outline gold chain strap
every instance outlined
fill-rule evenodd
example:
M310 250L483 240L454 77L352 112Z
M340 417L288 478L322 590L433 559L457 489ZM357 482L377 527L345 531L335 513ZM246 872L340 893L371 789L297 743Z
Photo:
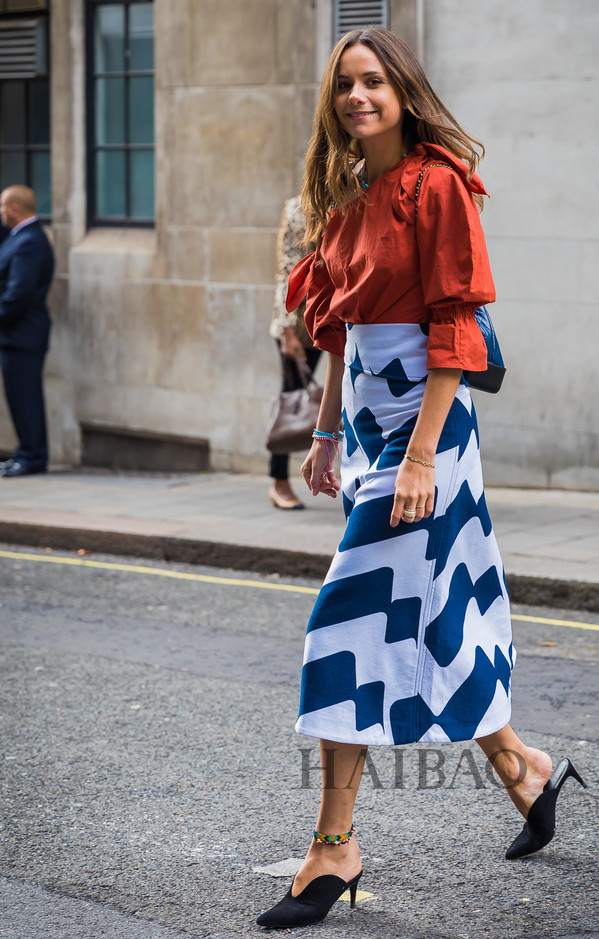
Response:
M445 163L434 163L428 165L424 167L419 176L416 187L415 192L415 220L417 215L418 209L418 202L420 191L421 186L424 175L427 170L433 167L438 167L445 166L451 168L449 164Z

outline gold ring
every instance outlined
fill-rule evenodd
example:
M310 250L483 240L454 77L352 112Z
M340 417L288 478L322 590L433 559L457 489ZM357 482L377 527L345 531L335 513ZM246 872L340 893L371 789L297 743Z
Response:
M405 510L405 508L403 514L407 517L414 517L416 514L416 510Z
M424 508L426 507L426 503L419 505L416 506L416 509Z
M328 473L323 473L325 474L321 474L320 479L323 480L328 480Z

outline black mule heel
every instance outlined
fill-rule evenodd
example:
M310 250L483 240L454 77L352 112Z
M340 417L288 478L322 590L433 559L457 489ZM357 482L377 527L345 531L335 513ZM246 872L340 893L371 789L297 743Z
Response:
M555 812L557 799L564 783L570 777L574 778L586 789L587 785L581 777L569 759L565 758L559 762L542 792L533 803L529 810L527 819L521 832L512 843L505 854L506 859L513 860L529 855L543 848L553 839L555 831Z
M322 875L311 881L298 896L292 897L291 888L280 902L257 918L257 924L269 928L288 928L316 924L325 918L334 904L346 890L350 890L350 908L355 909L358 883L362 875L362 871L348 883L336 875Z

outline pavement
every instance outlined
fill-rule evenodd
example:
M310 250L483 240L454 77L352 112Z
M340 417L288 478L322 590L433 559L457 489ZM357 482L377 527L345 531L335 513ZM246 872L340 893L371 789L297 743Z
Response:
M136 556L300 577L323 577L342 533L344 523L341 500L307 494L305 511L275 511L268 499L269 480L263 476L217 472L194 475L179 474L121 473L87 469L57 470L42 475L0 480L0 541L15 544ZM513 602L599 611L599 493L558 490L487 488L486 494ZM301 494L304 483L297 479L296 488Z
M305 630L319 582L96 554L74 565L72 553L11 548L0 559L0 939L265 939L254 918L283 896L306 848L320 796L317 741L294 733ZM597 882L599 753L599 616L572 612L575 630L545 609L539 617L514 617L514 639L518 654L514 684L514 726L526 742L558 758L569 756L589 788L568 781L558 802L556 838L545 849L521 861L506 863L503 852L521 828L521 820L473 741L371 748L354 816L365 868L355 913L346 902L336 903L323 925L292 930L297 939L597 939L599 918Z

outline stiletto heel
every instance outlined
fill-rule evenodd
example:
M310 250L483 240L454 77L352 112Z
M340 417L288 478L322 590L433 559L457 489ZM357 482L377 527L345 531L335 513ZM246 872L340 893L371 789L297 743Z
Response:
M579 784L583 786L583 788L588 788L588 786L581 777L569 760L568 759L569 769L566 779L568 775L571 776L579 782Z
M269 910L259 916L256 921L258 925L270 928L286 928L303 926L318 923L325 918L336 901L348 890L350 891L350 908L355 909L358 884L363 872L361 871L349 881L335 875L322 875L315 878L296 896L292 895L293 883L282 900ZM313 837L317 843L327 846L343 845L350 841L355 829L353 824L350 831L341 835L326 835L314 830Z
M308 884L300 894L292 896L292 886L280 902L257 918L257 924L269 928L289 928L315 924L325 919L334 904L346 890L350 889L350 907L354 910L358 883L362 875L362 870L349 883L334 875L324 875L317 877Z
M565 758L559 762L543 790L530 807L527 818L521 832L508 848L505 857L509 860L517 859L531 854L545 847L553 838L555 831L555 811L557 799L564 783L570 777L575 778L585 789L587 786L569 759Z

